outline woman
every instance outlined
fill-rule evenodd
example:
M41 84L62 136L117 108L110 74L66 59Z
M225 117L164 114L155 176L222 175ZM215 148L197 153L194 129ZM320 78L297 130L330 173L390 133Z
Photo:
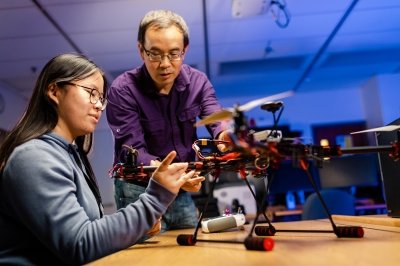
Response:
M139 200L111 215L104 216L99 192L95 178L87 157L92 144L92 134L107 103L105 96L107 84L104 74L94 63L81 55L64 54L55 57L48 62L38 77L33 94L26 111L21 119L6 138L0 150L0 264L37 265L83 264L133 245L140 238L147 233L156 233L159 229L159 219L176 196L180 188L195 172L186 173L187 163L170 164L177 153L171 152L154 173L145 193Z

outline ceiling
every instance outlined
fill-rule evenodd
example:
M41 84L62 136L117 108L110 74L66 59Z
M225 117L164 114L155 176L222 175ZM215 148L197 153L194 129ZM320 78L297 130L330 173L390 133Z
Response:
M137 27L142 16L148 11L154 9L170 9L182 15L187 22L190 30L190 46L185 62L200 69L208 74L216 89L219 97L236 97L253 95L267 95L292 89L299 92L359 87L374 74L400 73L400 1L396 0L341 0L331 1L309 0L282 0L269 7L270 0L236 0L235 4L239 3L239 8L233 9L233 0L33 0L0 0L0 87L8 88L25 98L29 97L38 73L45 63L55 55L64 52L82 51L103 68L111 79L123 71L141 64L136 48ZM285 3L289 18L287 26L281 9L279 21L274 18L279 3ZM256 3L265 3L263 13L261 7Z

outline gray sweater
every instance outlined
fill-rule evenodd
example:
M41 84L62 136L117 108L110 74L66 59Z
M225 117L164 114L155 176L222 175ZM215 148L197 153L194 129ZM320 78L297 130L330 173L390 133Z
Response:
M19 146L14 150L7 163L0 181L0 264L39 265L83 264L125 248L132 245L149 230L156 221L166 210L168 206L174 199L175 195L153 180L149 183L146 193L142 194L137 202L133 203L113 214L100 218L99 208L95 198L73 156L75 150L73 146L60 137L54 134L46 134L40 138L32 140Z

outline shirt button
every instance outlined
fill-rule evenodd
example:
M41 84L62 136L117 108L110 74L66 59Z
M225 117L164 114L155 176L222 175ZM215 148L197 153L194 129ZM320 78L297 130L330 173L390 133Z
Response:
M118 134L120 131L119 127L116 131Z

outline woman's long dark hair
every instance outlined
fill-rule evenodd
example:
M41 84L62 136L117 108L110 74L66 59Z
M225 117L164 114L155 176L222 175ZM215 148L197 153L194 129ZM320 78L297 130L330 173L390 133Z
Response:
M0 148L0 173L2 173L10 155L16 147L30 140L38 137L53 130L58 122L57 106L48 96L49 87L52 85L62 86L58 84L66 83L75 80L83 79L90 76L98 71L102 74L104 82L103 95L106 96L107 81L103 71L94 63L85 56L77 54L63 54L53 58L45 65L38 78L35 85L34 90L26 110L22 117L13 129L6 136ZM78 147L79 151L85 155L83 159L85 162L87 153L91 150L93 138L93 133L75 138L75 143Z

